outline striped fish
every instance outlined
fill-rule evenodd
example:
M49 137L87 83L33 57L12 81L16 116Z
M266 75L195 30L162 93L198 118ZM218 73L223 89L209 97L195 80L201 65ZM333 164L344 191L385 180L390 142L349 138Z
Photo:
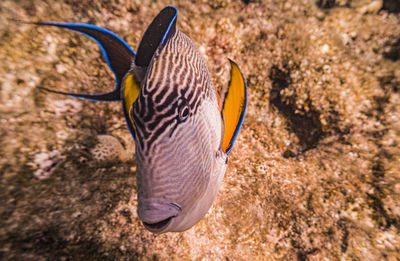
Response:
M120 37L105 29L93 25L76 23L40 22L34 24L59 27L82 33L94 39L101 48L108 65L116 76L116 87L113 91L100 94L77 94L44 89L51 92L94 101L122 101L122 106L128 127L136 143L137 182L138 192L138 215L145 227L153 233L178 232L186 230L198 223L211 207L222 181L228 161L227 157L235 140L243 121L247 102L247 88L245 79L236 63L230 60L231 68L231 81L221 94L221 100L213 84L208 69L198 50L188 36L176 29L177 11L176 7L168 6L155 17L145 32L136 53Z

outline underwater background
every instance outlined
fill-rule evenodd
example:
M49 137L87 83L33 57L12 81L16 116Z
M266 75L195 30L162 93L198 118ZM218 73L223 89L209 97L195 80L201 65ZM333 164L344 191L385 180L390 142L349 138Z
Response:
M146 1L127 0L111 1L21 1L1 0L0 7L0 259L5 260L385 260L399 260L400 251L400 3L395 0L263 0ZM135 50L144 31L155 15L168 4L178 8L177 28L187 34L195 43L205 59L215 85L219 90L229 82L229 57L237 62L248 80L248 106L243 126L229 156L229 164L220 192L209 213L194 228L182 233L152 234L145 229L137 216L135 146L125 122L120 103L98 103L73 99L41 91L38 87L70 92L98 93L114 89L114 78L95 42L80 34L68 31L19 23L13 20L81 22L104 27L118 34Z

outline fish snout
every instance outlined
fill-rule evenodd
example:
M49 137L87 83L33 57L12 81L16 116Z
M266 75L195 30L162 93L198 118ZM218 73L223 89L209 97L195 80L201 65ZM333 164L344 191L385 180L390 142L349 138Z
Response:
M144 201L141 205L139 202L138 211L138 215L140 219L147 229L152 232L157 233L157 232L162 233L163 229L167 227L173 218L179 215L181 211L181 207L175 203L166 203L150 201Z

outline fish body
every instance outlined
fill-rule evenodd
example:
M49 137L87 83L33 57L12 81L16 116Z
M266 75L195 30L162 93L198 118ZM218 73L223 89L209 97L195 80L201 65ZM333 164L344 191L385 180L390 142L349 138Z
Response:
M127 124L136 142L137 185L138 191L138 215L145 227L153 233L178 232L187 230L200 221L210 208L216 196L226 170L228 156L243 121L247 100L247 88L245 79L238 66L231 60L231 82L219 98L206 65L195 45L188 36L176 28L177 11L175 7L167 6L157 15L147 29L143 36L136 54L120 37L105 29L87 24L40 22L35 24L60 27L86 34L99 44L109 66L116 76L116 87L113 91L102 94L78 94L47 90L53 92L79 98L100 101L121 101Z
M206 65L191 40L183 33L176 30L164 47L157 50L152 59L140 90L139 96L133 106L132 115L136 129L137 144L136 149L138 192L139 203L138 210L139 217L150 230L156 231L154 225L175 215L168 226L173 227L175 231L182 231L188 229L200 220L206 213L215 197L218 188L226 169L226 155L221 149L223 125L216 94ZM175 210L158 212L158 207L152 207L161 204L169 205L175 203L172 207L179 206Z

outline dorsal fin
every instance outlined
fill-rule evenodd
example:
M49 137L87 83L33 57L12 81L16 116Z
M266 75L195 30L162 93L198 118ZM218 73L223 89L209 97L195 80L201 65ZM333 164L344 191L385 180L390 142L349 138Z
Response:
M177 9L172 6L168 6L159 12L161 13L156 16L148 27L146 31L143 36L138 49L135 60L135 65L142 67L146 67L149 65L154 53L160 45L165 43L168 38L175 33L176 28Z

